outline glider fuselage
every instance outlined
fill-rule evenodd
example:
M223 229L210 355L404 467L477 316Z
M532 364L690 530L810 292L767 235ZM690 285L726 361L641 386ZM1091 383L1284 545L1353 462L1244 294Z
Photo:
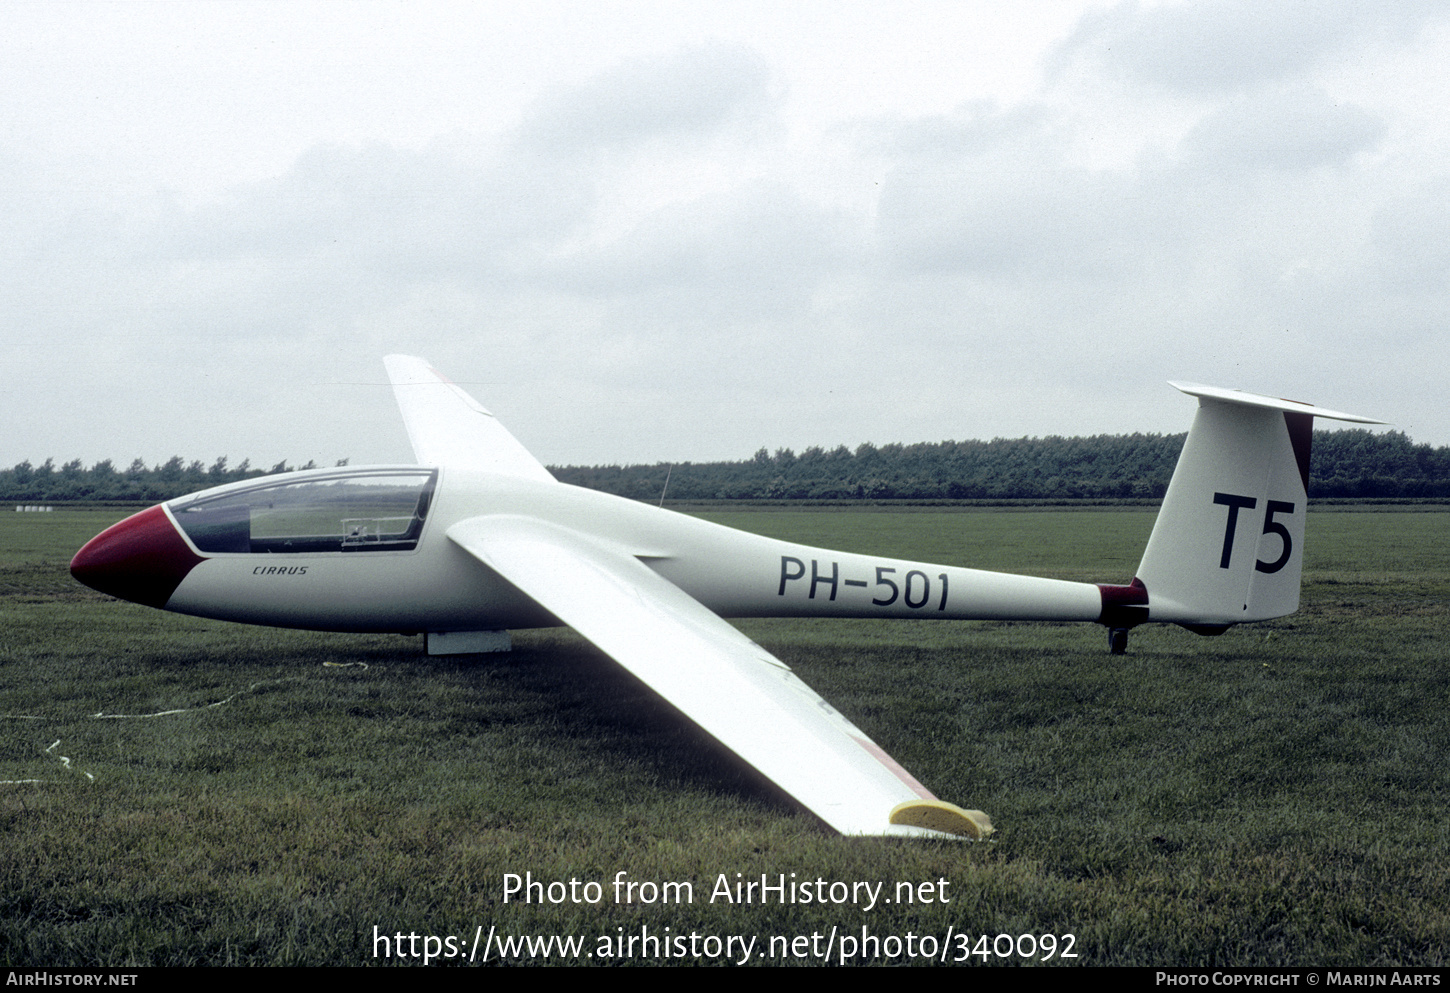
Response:
M410 633L536 627L559 622L497 573L485 568L446 534L456 522L476 518L539 517L638 559L720 616L791 616L1095 621L1103 602L1098 586L819 549L751 534L660 508L583 488L453 468L377 467L297 472L218 487L155 507L103 533L77 555L78 575L114 570L117 596L138 600L126 586L139 572L135 555L167 556L176 587L162 600L154 593L152 605L209 618L305 629ZM328 491L371 479L423 479L423 485L404 488L408 514L366 517L354 502L338 510ZM123 545L135 546L139 518L151 528L143 550L108 566ZM423 512L417 515L418 493L426 487Z

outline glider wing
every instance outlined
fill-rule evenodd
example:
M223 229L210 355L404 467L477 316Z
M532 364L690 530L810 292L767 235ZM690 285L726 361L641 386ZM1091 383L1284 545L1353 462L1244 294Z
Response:
M444 465L478 469L539 481L554 482L553 476L500 423L493 414L421 358L391 354L384 359L417 461L421 465Z
M946 825L950 832L981 836L992 830L984 814L933 821L928 815L892 824L893 807L959 809L940 802L864 734L803 683L785 665L626 550L599 538L532 517L497 515L464 519L446 530L449 538L584 636L836 830L855 835L934 833L908 824Z

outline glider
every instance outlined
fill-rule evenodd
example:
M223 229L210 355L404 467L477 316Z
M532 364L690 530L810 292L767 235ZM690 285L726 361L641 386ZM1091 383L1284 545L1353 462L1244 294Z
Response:
M119 522L84 545L70 565L74 578L104 593L154 607L216 619L316 630L422 633L430 655L507 650L508 629L563 624L573 628L834 829L848 835L984 836L993 829L986 815L939 800L779 661L721 618L752 616L986 619L1099 622L1108 628L1111 650L1122 652L1132 626L1171 621L1203 634L1294 612L1298 605L1312 418L1381 423L1296 402L1192 384L1173 383L1200 403L1136 577L1129 585L1076 583L830 551L752 535L641 503L560 483L482 405L419 358L393 355L384 359L418 464L297 471L234 483L168 501Z

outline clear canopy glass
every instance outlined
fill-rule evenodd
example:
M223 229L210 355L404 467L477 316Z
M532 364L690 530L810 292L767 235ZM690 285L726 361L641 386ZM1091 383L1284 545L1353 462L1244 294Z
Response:
M200 551L217 553L298 553L402 551L416 549L436 483L436 470L344 470L293 482L274 478L243 489L209 496L203 493L174 500L167 504L177 522Z

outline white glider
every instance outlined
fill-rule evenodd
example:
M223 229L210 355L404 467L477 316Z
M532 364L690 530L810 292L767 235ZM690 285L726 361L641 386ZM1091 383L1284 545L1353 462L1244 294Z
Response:
M1189 384L1172 384L1201 403L1136 577L1128 586L1076 583L829 551L752 535L626 499L559 483L474 399L419 358L392 355L385 360L419 465L301 471L239 482L169 501L120 522L81 548L70 566L76 579L108 594L168 610L241 622L323 630L423 633L430 655L507 649L507 629L564 623L573 628L843 835L985 835L992 830L987 816L939 800L775 658L720 618L746 616L795 616L1086 621L1107 625L1113 652L1125 650L1128 629L1146 621L1169 621L1202 633L1292 613L1298 604L1312 417L1381 423L1296 402Z

